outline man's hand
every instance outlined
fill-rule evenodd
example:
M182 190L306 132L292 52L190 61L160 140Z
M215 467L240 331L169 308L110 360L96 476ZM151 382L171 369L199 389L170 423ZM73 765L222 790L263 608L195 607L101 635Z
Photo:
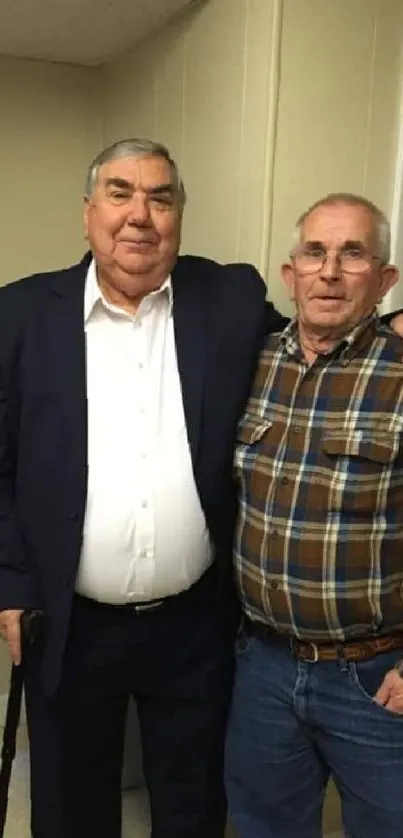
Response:
M403 313L397 315L390 321L389 325L391 329L396 332L399 336L403 337Z
M21 635L20 620L24 610L5 610L0 612L0 634L5 641L7 642L12 660L15 665L19 665L21 662Z
M374 697L375 702L376 701L387 709L398 714L403 714L403 678L396 669L392 669L386 674L382 683Z

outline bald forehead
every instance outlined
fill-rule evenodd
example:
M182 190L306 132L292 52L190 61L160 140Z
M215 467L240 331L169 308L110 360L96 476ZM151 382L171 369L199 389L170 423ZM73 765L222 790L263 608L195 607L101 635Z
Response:
M379 247L377 219L367 207L357 204L350 204L343 202L334 203L318 206L305 218L301 228L301 241L305 242L310 241L321 242L328 247L339 247L347 241L361 242L364 246L376 252Z

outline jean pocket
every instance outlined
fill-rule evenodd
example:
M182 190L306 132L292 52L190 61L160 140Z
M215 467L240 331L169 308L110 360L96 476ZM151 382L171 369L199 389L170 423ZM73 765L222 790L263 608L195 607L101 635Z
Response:
M403 658L403 650L398 649L391 652L379 655L367 661L350 663L349 669L354 686L360 693L363 698L382 713L390 718L399 720L403 725L403 714L397 713L376 702L374 698L386 675L394 667L397 662Z
M235 644L235 653L238 658L243 656L247 653L251 646L254 639L253 635L245 630L243 623L242 623L238 631Z

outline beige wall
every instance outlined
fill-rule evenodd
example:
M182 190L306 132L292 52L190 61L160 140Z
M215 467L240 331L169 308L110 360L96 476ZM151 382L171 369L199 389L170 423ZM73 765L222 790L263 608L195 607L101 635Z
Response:
M268 275L270 292L278 305L285 310L288 305L284 289L276 280L280 264L289 247L293 221L308 204L329 191L357 191L377 202L390 214L392 206L394 169L398 128L398 107L401 54L403 39L403 3L398 0L284 0L281 83L279 101L273 200L273 221Z
M185 15L182 20L145 42L139 49L99 70L0 57L0 151L5 162L2 172L3 200L0 205L1 230L8 249L3 256L0 284L32 271L71 262L82 253L81 200L83 176L88 160L102 144L126 135L145 135L164 140L181 163L189 195L184 224L183 251L206 254L223 261L240 260L255 262L269 282L269 293L281 309L290 310L277 272L287 250L293 220L306 204L331 188L363 191L391 211L397 124L403 14L402 0L230 0L209 0Z
M189 196L184 225L183 250L211 255L220 260L258 260L262 245L262 209L264 201L264 175L266 160L266 140L271 102L270 87L275 5L269 0L212 0L192 12L179 23L143 44L141 48L104 68L104 132L107 143L126 135L147 135L166 142L180 161Z
M72 263L84 250L81 216L81 201L85 171L89 160L97 151L102 142L97 80L97 74L94 70L30 61L14 60L0 56L0 150L1 172L0 228L2 255L1 262L0 285L37 270L50 269ZM5 647L0 644L0 696L8 690L9 662Z
M364 192L391 211L403 16L402 0L217 0L210 0L126 56L98 70L0 57L0 151L5 162L2 173L3 199L0 205L1 231L8 248L2 261L0 284L28 272L70 262L82 253L81 200L83 176L88 160L102 144L126 135L149 135L165 141L181 163L190 197L184 221L183 251L204 253L223 261L240 260L255 262L268 281L270 294L282 309L289 308L277 272L287 250L293 219L307 203L330 189L353 189Z
M8 652L4 643L1 641L0 650L0 698L6 694L8 690L9 679L10 675L10 662ZM1 724L3 708L0 705L0 733L1 731Z
M98 73L92 69L0 57L0 144L1 178L0 223L2 246L0 285L27 273L69 264L82 253L84 247L81 218L81 201L85 171L89 158L95 154L102 142L97 83Z
M400 0L211 0L185 17L181 22L144 43L140 48L104 68L102 107L105 139L109 142L125 135L147 135L166 141L181 163L190 198L184 222L183 251L207 254L224 261L247 260L256 263L268 281L270 295L283 310L291 310L278 277L280 263L288 251L292 222L306 204L330 190L357 190L378 201L389 213L391 209L398 112L397 106L403 24L403 5Z

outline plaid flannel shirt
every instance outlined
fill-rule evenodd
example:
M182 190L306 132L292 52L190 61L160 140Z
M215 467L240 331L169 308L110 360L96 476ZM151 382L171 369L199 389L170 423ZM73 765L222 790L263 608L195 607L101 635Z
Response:
M271 625L277 631L313 641L343 640L383 633L403 627L403 340L380 324L375 314L353 330L330 354L320 355L310 367L303 358L299 345L296 320L280 335L269 336L263 349L248 405L238 428L235 467L239 488L240 508L235 541L235 557L238 585L245 612L252 619Z

